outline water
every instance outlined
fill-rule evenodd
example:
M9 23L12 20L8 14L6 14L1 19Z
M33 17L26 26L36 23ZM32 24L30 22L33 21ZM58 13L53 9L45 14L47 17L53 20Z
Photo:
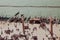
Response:
M44 16L48 17L49 16L53 16L54 17L55 16L59 18L60 18L60 8L33 8L29 7L25 8L25 7L24 8L22 7L18 8L14 7L15 8L11 7L0 7L0 16L6 16L10 17L14 16L14 14L18 12L19 10L20 14L25 14L25 16L33 16L31 17L36 16ZM60 6L60 0L0 0L0 5L12 5L21 6Z
M33 16L31 17L38 16L40 17L41 16L45 17L43 16L47 17L52 16L52 17L56 17L60 18L60 8L39 8L27 7L19 7L21 8L17 7L19 8L15 7L0 7L0 16L6 16L10 17L14 16L19 10L19 14L20 12L19 17L20 15L21 14L23 14L28 17L29 16Z

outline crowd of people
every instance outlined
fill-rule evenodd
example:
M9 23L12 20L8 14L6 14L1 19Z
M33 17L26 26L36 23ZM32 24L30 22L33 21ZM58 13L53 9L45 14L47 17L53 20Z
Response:
M25 31L25 35L23 32L22 23L18 23L12 22L13 23L2 21L0 21L0 40L39 40L36 38L38 37L34 35L34 31L36 30L38 29L35 27L32 29L33 31L29 31L31 30L31 27L30 29L28 25L27 27L28 24L24 25L26 26L24 31ZM33 35L35 36L32 36Z
M1 27L0 27L0 40L38 40L37 34L35 34L37 32L37 27L33 27L33 28L31 28L29 27L29 24L39 24L39 28L46 29L49 31L49 29L46 28L46 25L45 24L49 24L50 23L50 18L45 18L45 17L34 17L34 18L29 17L29 18L24 17L24 23L26 24L26 26L24 25L24 28L22 26L23 26L22 24L22 19L17 17L13 17L9 20L9 18L6 17L0 17L0 25ZM52 21L52 24L55 24L56 23L56 24L60 24L60 20L59 19L53 18L52 20L54 21ZM27 21L27 23L25 23L25 21ZM33 30L31 31L31 29ZM44 38L42 40L44 40ZM26 32L24 33L24 32ZM9 21L8 20L9 20ZM21 27L22 27L22 28ZM23 29L24 29L24 30ZM23 31L22 31L23 30Z
M46 17L33 17L35 18L30 17L26 18L28 17L24 17L24 21L28 22L29 20L30 23L34 23L34 19L35 21L35 23L38 24L42 22L44 22L48 24L49 24L50 20L49 16L48 18ZM21 16L20 18L16 17L13 17L9 20L9 18L11 17L0 17L0 21L7 21L8 19L10 23L11 22L21 22ZM56 18L53 18L53 24L58 23L56 24L60 24L60 19ZM32 20L31 21L31 19L32 19ZM36 21L36 19L37 19L37 20Z

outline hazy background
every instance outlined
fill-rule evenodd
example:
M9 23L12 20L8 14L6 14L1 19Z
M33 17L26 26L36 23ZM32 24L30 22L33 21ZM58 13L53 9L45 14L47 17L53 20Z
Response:
M49 16L53 16L54 17L55 16L59 18L60 16L60 8L39 8L27 7L0 7L0 16L6 16L11 17L19 11L21 15L22 14L25 14L25 16L33 16L31 17L36 16L44 16L48 17ZM0 0L0 5L9 5L22 6L60 6L60 0Z

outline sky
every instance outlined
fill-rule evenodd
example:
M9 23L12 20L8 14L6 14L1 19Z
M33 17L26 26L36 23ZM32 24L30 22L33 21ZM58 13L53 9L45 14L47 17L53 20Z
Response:
M26 16L51 16L55 17L53 16L60 17L60 8L38 8L26 7L0 7L0 16L6 16L11 17L15 15L13 14L16 14L19 10L20 14L24 14ZM60 6L60 0L0 0L0 5L9 5L22 6Z

